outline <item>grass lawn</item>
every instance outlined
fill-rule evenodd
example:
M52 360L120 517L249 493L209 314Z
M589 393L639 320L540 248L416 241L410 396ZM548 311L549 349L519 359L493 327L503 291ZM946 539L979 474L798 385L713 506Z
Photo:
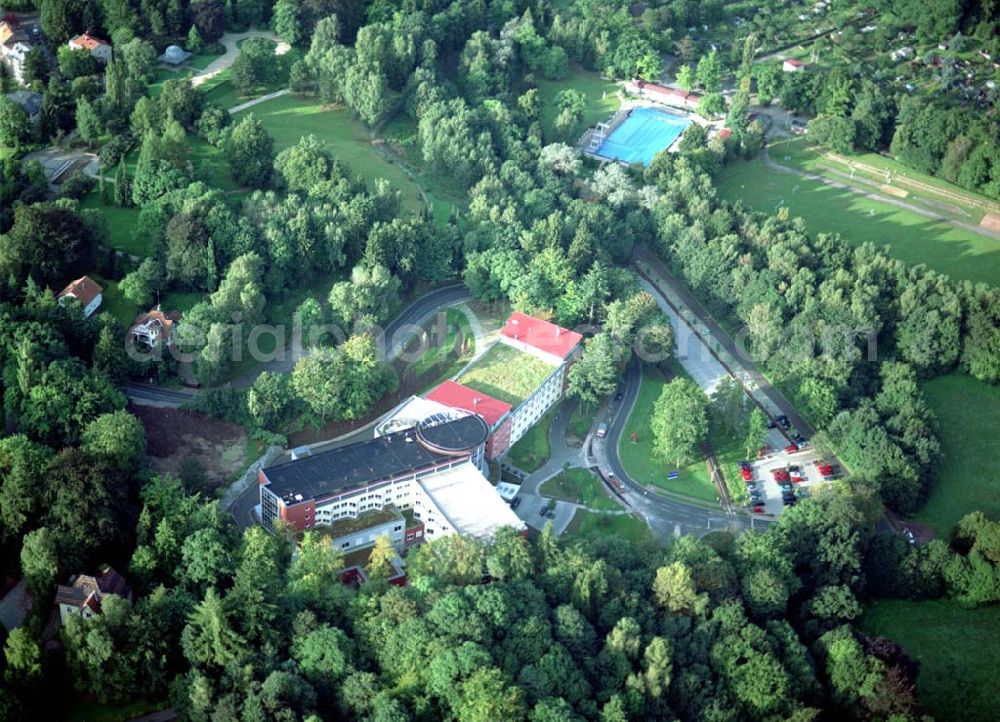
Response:
M554 122L559 110L556 104L556 96L563 90L572 89L585 94L586 102L582 118L571 135L573 143L585 129L610 118L619 107L618 88L614 81L602 79L598 73L587 71L578 66L571 66L567 79L552 81L539 79L537 83L541 102L541 121L546 140L551 142L557 139L554 130Z
M485 394L508 403L516 407L533 392L555 371L554 367L528 354L498 342L477 361L458 381Z
M675 470L672 466L658 459L653 453L653 436L649 422L656 401L659 397L665 382L659 374L651 370L644 370L640 388L636 401L619 442L619 455L625 469L631 477L640 483L654 486L670 493L714 504L717 500L718 494L711 480L705 460L700 459L680 469L678 479L667 480L667 473ZM633 433L637 438L636 442L631 441Z
M550 456L549 431L558 405L547 413L533 426L510 448L507 458L516 466L526 471L531 472L536 470L546 463Z
M378 178L385 178L401 193L403 208L415 214L424 208L418 185L407 176L403 169L387 160L371 143L367 130L346 108L325 108L317 99L285 96L259 104L234 116L237 121L245 113L254 113L274 139L276 151L292 146L302 137L311 134L325 142L335 158L364 180L370 189Z
M993 689L1000 664L1000 607L996 606L967 610L948 600L919 601L883 600L868 609L862 620L861 627L869 633L888 637L903 645L911 657L921 664L917 685L920 700L937 721L984 722L997 719L997 706Z
M578 402L574 407L567 426L568 433L567 436L571 436L578 440L582 443L586 436L589 432L595 420L594 417L597 409Z
M241 187L232 177L227 156L223 150L194 135L187 135L189 152L188 157L194 169L196 180L201 180L210 186L224 191L235 190Z
M578 503L596 510L615 510L620 507L609 498L601 481L588 470L580 468L571 468L544 482L541 487L540 492L542 496Z
M420 147L416 122L411 118L401 113L384 125L382 132L392 151L398 154L415 175L418 182L430 201L433 217L436 223L443 226L449 222L453 209L466 210L468 203L468 196L465 188L453 182L451 178L439 172L424 161Z
M90 275L103 287L101 312L107 313L114 317L126 328L130 326L140 311L139 308L124 298L119 288L118 282L110 280L95 274Z
M780 206L788 206L791 216L802 216L809 233L836 232L854 246L869 241L879 246L888 245L893 256L909 264L925 263L928 267L955 278L1000 285L1000 241L955 226L944 221L933 220L884 202L872 200L853 192L764 167L762 160L734 162L724 168L717 183L720 196L731 201L743 200L749 207L771 214ZM781 160L776 152L772 157Z
M565 531L565 537L582 539L613 536L625 539L633 543L654 542L653 536L644 520L626 514L610 515L591 512L578 509Z
M922 384L926 399L936 414L944 457L927 501L915 517L919 521L931 525L940 536L946 536L957 521L969 512L980 510L992 518L1000 518L1000 455L998 447L1000 436L1000 387L988 385L963 374L954 373L933 379Z
M151 713L169 706L169 702L163 701L156 702L143 700L124 703L101 703L95 700L90 700L75 696L69 703L69 707L65 712L65 719L71 722L122 722Z
M109 233L109 242L112 247L127 253L141 257L146 255L146 249L144 245L136 243L133 238L133 234L140 212L139 208L123 208L111 202L107 203L102 202L99 192L96 188L80 202L81 209L99 209L107 222ZM113 198L114 193L113 184L107 182L109 199Z
M168 312L176 310L185 313L191 309L196 303L206 299L206 295L202 293L198 292L178 291L174 290L163 293L161 299L161 306L164 312Z

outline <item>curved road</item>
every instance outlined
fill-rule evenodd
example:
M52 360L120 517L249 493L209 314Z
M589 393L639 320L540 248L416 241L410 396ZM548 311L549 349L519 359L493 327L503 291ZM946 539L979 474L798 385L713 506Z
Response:
M471 300L471 294L463 284L454 284L432 290L408 305L387 325L378 339L379 346L385 348L385 355L388 360L394 360L410 340L420 331L422 326L435 312ZM197 391L178 391L140 383L127 383L121 388L132 403L172 408L177 408L196 395ZM295 364L307 351L287 347L273 359L265 362L250 372L233 380L232 385L243 388L250 386L259 375L265 371L288 373L293 369Z
M606 474L609 470L627 487L623 495L626 501L646 519L654 533L663 540L672 535L691 534L702 535L710 531L725 530L740 531L751 528L763 528L768 523L760 519L721 510L716 511L647 491L644 486L629 476L618 455L618 448L629 416L637 399L641 378L641 371L638 361L633 358L627 368L619 389L623 399L612 403L607 416L608 432L604 441L592 437L591 448L599 466Z

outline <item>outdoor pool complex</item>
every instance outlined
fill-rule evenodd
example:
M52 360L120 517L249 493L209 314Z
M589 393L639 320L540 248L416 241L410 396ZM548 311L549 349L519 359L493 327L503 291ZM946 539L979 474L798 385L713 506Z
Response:
M644 165L648 165L656 154L672 145L676 139L692 121L652 107L640 107L631 111L627 118L608 135L597 149L596 154L603 157L624 162L630 164L640 162Z

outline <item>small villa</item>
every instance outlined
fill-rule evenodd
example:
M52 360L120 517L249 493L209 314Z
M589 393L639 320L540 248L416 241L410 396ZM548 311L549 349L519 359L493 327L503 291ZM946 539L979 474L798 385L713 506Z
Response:
M61 307L70 299L74 299L82 305L84 318L88 318L94 314L101 305L103 298L103 288L87 275L75 280L65 287L56 297Z
M173 345L175 328L181 317L180 313L175 311L164 314L158 306L148 312L139 315L128 332L130 341L143 344L151 348L161 342L166 346Z

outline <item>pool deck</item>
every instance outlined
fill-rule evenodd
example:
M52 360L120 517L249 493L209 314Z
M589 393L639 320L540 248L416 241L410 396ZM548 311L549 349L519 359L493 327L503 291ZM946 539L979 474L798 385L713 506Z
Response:
M610 136L632 111L639 108L649 108L662 111L704 126L710 130L723 127L723 120L708 120L693 112L647 99L641 99L633 97L624 101L619 109L607 124L606 136ZM583 134L576 145L584 156L591 158L602 163L611 162L616 162L624 166L632 165L627 162L599 154L593 150L588 149L596 128L589 128ZM666 148L667 152L676 154L683 132ZM624 87L625 81L618 83Z

